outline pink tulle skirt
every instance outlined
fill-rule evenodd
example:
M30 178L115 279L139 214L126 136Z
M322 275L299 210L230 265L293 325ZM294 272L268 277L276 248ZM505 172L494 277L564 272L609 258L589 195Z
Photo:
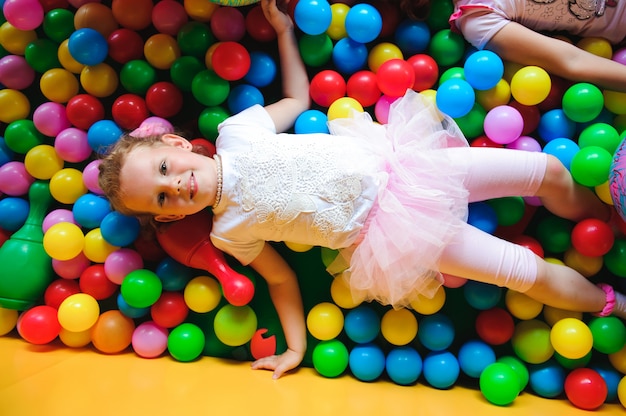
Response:
M383 125L373 122L368 113L356 114L351 118L335 119L329 123L332 134L365 138L376 152L382 152L387 162L387 183L379 191L376 203L369 215L358 243L340 250L334 262L327 268L332 275L340 275L347 280L355 300L375 301L398 308L406 307L420 295L432 297L443 281L438 265L442 251L467 218L468 206L468 193L462 183L466 172L451 163L444 149L450 147L467 147L468 143L454 121L438 112L430 101L410 89L406 95L395 101L390 108L388 123Z

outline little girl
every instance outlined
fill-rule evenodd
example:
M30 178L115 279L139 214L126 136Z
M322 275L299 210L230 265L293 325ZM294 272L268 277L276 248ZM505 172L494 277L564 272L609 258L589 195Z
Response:
M626 65L595 55L557 38L544 35L545 32L564 32L574 36L606 38L613 46L621 44L626 36L626 1L622 0L453 0L455 12L450 19L454 29L458 29L469 43L480 49L488 49L497 53L503 60L525 65L538 65L550 73L575 82L589 82L610 90L626 91ZM426 18L431 0L395 0L406 13L416 18Z
M277 32L285 98L265 107L253 106L221 123L214 158L194 153L192 144L180 135L168 133L141 139L123 136L100 163L100 184L115 209L126 214L150 217L157 221L174 221L211 207L213 212L212 242L215 246L258 271L268 283L270 294L282 325L288 347L282 355L263 358L253 363L253 368L272 369L276 378L301 363L306 349L306 325L296 274L267 241L284 241L339 249L338 257L329 269L333 273L342 273L359 299L374 300L397 307L406 306L420 294L430 296L441 284L444 273L510 288L556 308L626 317L626 300L608 285L596 286L572 268L546 262L526 248L497 238L465 223L469 202L514 195L540 197L546 208L558 215L576 221L591 217L608 220L611 210L588 189L577 185L559 160L545 153L469 147L452 119L442 116L413 90L392 105L388 125L376 125L366 114L330 122L331 134L285 134L300 113L309 107L308 78L298 52L291 19L276 8L275 0L262 0L263 11Z

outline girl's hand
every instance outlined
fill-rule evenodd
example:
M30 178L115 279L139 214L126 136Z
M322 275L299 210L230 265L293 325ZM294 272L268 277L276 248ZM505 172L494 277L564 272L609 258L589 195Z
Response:
M252 363L252 369L265 369L274 371L272 378L277 379L286 372L298 366L302 361L304 354L289 349L280 355L274 355L262 358Z
M265 17L279 35L284 32L289 30L293 30L293 22L289 15L286 12L288 2L282 0L261 0L261 6ZM276 3L280 1L280 8Z

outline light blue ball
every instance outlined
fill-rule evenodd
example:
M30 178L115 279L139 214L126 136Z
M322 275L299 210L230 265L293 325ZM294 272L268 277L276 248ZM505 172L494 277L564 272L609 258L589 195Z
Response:
M380 332L380 318L376 312L370 307L366 305L359 305L359 306L349 311L344 318L344 330L347 336L353 341L357 343L368 343L374 341Z
M529 385L533 392L542 397L547 398L555 398L559 396L563 393L566 374L565 370L553 358L543 363L529 366Z
M382 17L376 8L370 4L360 3L352 6L348 12L345 19L345 27L348 37L349 37L357 42L366 43L373 41L378 37L382 29Z
M275 80L277 72L277 66L275 60L270 55L265 52L259 51L252 51L250 54L250 68L248 72L244 77L244 81L256 87L261 88L270 84Z
M460 367L457 359L450 351L436 351L428 354L423 361L423 374L426 381L433 387L439 389L445 389L449 388L455 384L460 374Z
M236 114L256 104L264 106L265 102L264 97L260 90L254 86L246 84L241 84L232 88L227 100L227 105L232 114Z
M73 32L68 39L68 50L71 56L78 62L85 65L93 66L102 63L106 58L108 54L108 43L105 37L96 30L91 28L81 28Z
M378 345L371 343L365 344L358 344L350 351L349 358L349 367L352 374L358 379L362 381L372 381L381 376L385 368L385 356L382 350Z
M572 160L577 153L580 149L579 145L574 141L568 138L555 138L547 142L543 149L543 152L554 156L561 161L561 162L569 171L571 164Z
M439 110L453 118L463 117L471 111L475 103L475 93L473 88L466 80L462 79L451 78L445 81L439 86L435 97L437 106Z
M367 62L368 56L368 51L366 45L347 37L337 41L332 51L332 59L335 66L339 72L348 75L352 74L364 68Z
M473 53L468 56L464 64L464 70L465 78L472 87L477 90L488 90L496 86L502 78L504 74L504 65L502 60L496 53L486 50L482 50Z
M455 336L455 329L452 321L445 315L440 313L439 313L438 313L424 317L419 323L418 339L424 347L432 351L442 351L448 349L454 340Z
M413 348L408 346L404 346L400 347L396 347L389 352L386 359L385 367L387 374L392 381L400 385L408 385L416 382L421 374L423 365L422 359L418 352Z
M562 109L552 109L541 115L539 124L537 130L540 137L547 142L557 138L566 138L573 139L576 131L576 123L568 118L565 114Z
M103 218L100 224L101 233L104 240L115 246L122 247L130 245L136 240L139 235L140 229L140 223L136 217L124 215L116 211L111 211Z
M324 112L314 109L310 110L307 110L300 114L297 118L294 125L294 132L297 134L320 133L329 133L328 124L327 126L328 118Z
M16 197L6 197L0 201L0 228L11 232L16 231L24 225L29 212L29 202L24 199Z
M102 221L111 211L111 207L109 202L106 198L88 192L87 194L81 195L75 202L72 208L72 212L75 220L78 224L86 229L93 229L99 227Z
M318 35L324 33L330 25L332 18L332 14L330 4L325 0L301 0L296 5L294 12L294 19L296 24L301 31L310 35Z
M470 377L475 378L479 378L483 370L489 365L496 362L496 356L494 350L489 345L482 341L476 340L471 340L464 343L459 350L458 355L458 359L461 370Z
M94 152L102 154L106 152L110 146L117 142L117 141L122 134L122 130L114 121L106 119L96 121L90 126L87 132L87 137L88 143Z

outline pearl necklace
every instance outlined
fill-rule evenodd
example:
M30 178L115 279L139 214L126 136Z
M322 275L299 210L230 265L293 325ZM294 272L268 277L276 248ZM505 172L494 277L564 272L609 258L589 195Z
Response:
M214 156L214 160L216 164L216 196L214 204L212 205L212 209L215 209L217 207L221 200L222 195L223 179L221 159L219 155L215 154Z

